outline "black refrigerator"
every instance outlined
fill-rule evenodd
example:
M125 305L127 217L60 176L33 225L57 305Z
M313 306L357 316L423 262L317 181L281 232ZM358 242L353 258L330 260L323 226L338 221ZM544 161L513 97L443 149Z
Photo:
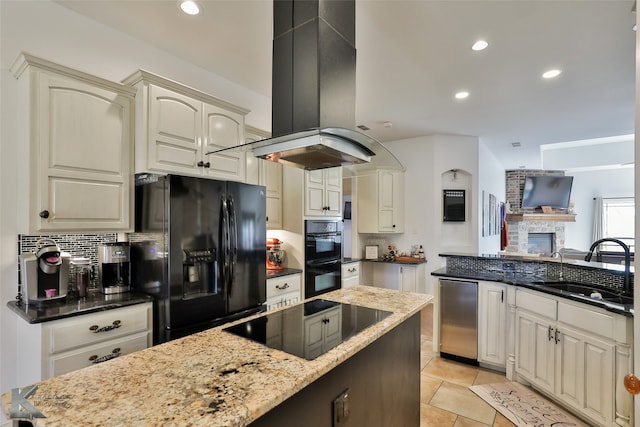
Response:
M140 174L136 176L135 199L135 232L130 235L131 252L132 286L135 290L154 296L154 345L213 327L261 311L266 298L266 199L264 186L186 176Z

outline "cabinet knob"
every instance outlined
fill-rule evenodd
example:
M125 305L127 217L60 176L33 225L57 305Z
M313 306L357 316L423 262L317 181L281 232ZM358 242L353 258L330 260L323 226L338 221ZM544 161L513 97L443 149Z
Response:
M392 228L396 228L396 225L394 224L393 223Z
M204 162L204 167L206 168L210 168L210 162L206 162L205 164Z
M631 394L635 395L640 394L640 379L633 374L627 374L624 378L624 385L626 390Z
M45 219L49 218L50 214L51 213L47 210L44 210L40 212L39 215L41 218Z
M202 167L204 166L204 162L203 161L199 161L197 164L198 167Z

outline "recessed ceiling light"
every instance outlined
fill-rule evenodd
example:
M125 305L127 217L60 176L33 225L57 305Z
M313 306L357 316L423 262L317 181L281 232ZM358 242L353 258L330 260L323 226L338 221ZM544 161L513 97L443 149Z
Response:
M483 50L488 47L488 42L487 42L483 40L477 40L472 46L472 50L476 51L480 51Z
M558 76L562 73L562 70L558 69L552 69L547 71L542 74L542 77L546 79L554 78Z
M179 2L180 6L180 7L183 12L189 15L195 15L199 14L200 10L198 4L193 0L183 0Z
M464 99L468 97L469 96L469 92L463 91L461 91L455 94L455 96L456 99Z

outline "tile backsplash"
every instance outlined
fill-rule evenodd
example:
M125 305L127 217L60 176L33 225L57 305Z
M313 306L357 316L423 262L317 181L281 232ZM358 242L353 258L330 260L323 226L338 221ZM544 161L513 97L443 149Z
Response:
M116 242L118 238L118 233L107 233L105 234L66 234L34 235L18 235L18 254L25 252L35 252L38 240L43 238L47 238L51 239L59 246L61 250L68 253L73 257L86 257L90 259L92 265L98 265L97 252L97 248L99 244Z
M69 253L71 258L78 257L85 257L90 259L90 263L93 270L97 272L98 262L98 257L97 253L98 245L105 243L109 243L118 241L118 233L106 233L104 234L60 234L38 235L25 235L19 234L17 239L18 249L18 257L17 261L18 271L18 275L21 276L21 268L19 260L20 254L24 252L36 252L38 240L45 238L51 239L57 244L61 251ZM73 289L72 279L70 279L68 291L72 294L72 287ZM95 287L95 281L92 281L91 287Z

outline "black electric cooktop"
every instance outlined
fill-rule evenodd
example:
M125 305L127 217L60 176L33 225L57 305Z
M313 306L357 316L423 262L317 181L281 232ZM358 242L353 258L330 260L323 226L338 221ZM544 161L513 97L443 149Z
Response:
M223 329L237 335L309 360L313 359L393 313L350 304L345 304L321 299L317 299L266 315Z

